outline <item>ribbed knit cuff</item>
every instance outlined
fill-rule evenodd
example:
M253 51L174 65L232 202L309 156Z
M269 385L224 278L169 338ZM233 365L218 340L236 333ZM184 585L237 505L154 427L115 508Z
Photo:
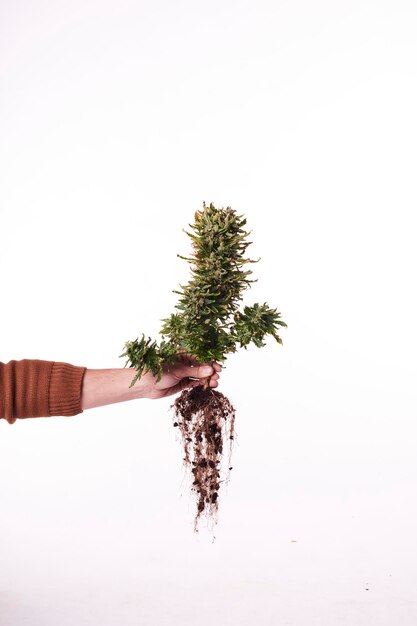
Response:
M83 377L87 368L72 365L67 363L59 362L54 362L52 368L49 389L49 416L73 416L83 412L81 405L81 394Z

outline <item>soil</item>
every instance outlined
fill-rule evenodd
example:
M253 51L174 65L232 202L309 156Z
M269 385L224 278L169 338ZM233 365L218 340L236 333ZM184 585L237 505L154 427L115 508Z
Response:
M174 427L178 428L181 435L184 452L184 464L191 475L192 483L191 489L196 494L197 504L197 509L194 522L194 530L198 533L198 523L203 512L209 521L216 523L219 503L219 492L221 483L229 481L231 466L231 457L235 432L235 410L231 403L222 393L208 387L198 386L184 390L172 405L174 409ZM222 477L221 463L226 446L228 450L228 469L224 478Z

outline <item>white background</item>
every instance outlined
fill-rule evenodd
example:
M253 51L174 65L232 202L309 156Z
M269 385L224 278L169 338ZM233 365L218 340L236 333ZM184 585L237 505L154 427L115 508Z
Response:
M182 232L205 200L246 215L253 243L247 253L262 260L251 268L258 281L246 294L245 303L264 302L278 308L287 324L282 348L271 339L264 349L249 348L229 357L218 387L237 406L237 437L231 482L222 493L216 539L205 529L193 535L194 503L188 493L170 408L173 399L144 400L90 410L73 417L0 422L0 626L174 625L267 626L414 626L417 620L416 487L417 483L415 237L417 142L417 7L414 0L173 1L85 0L3 0L0 7L0 193L1 361L29 358L62 361L91 368L123 367L123 342L144 333L157 339L162 319L173 312L177 297L172 291L189 278L187 264L175 255L189 253L189 238Z

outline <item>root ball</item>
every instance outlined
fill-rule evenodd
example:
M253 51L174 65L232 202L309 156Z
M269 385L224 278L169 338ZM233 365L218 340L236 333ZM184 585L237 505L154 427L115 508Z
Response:
M216 390L199 386L184 390L172 405L174 409L174 424L180 432L184 451L184 464L192 476L191 490L195 493L197 502L197 509L194 522L194 530L198 531L198 523L201 516L204 512L210 522L217 523L220 483L228 481L230 473L222 480L220 467L226 441L229 443L228 466L230 465L234 435L235 415L235 410L228 398Z

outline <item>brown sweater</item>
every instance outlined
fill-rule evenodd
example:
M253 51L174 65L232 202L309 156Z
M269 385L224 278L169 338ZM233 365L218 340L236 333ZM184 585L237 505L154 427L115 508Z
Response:
M81 367L62 362L23 359L19 361L13 360L6 364L0 362L0 417L5 419L12 425L18 418L58 416L72 416L83 412L81 408L81 397L82 383L86 367Z

